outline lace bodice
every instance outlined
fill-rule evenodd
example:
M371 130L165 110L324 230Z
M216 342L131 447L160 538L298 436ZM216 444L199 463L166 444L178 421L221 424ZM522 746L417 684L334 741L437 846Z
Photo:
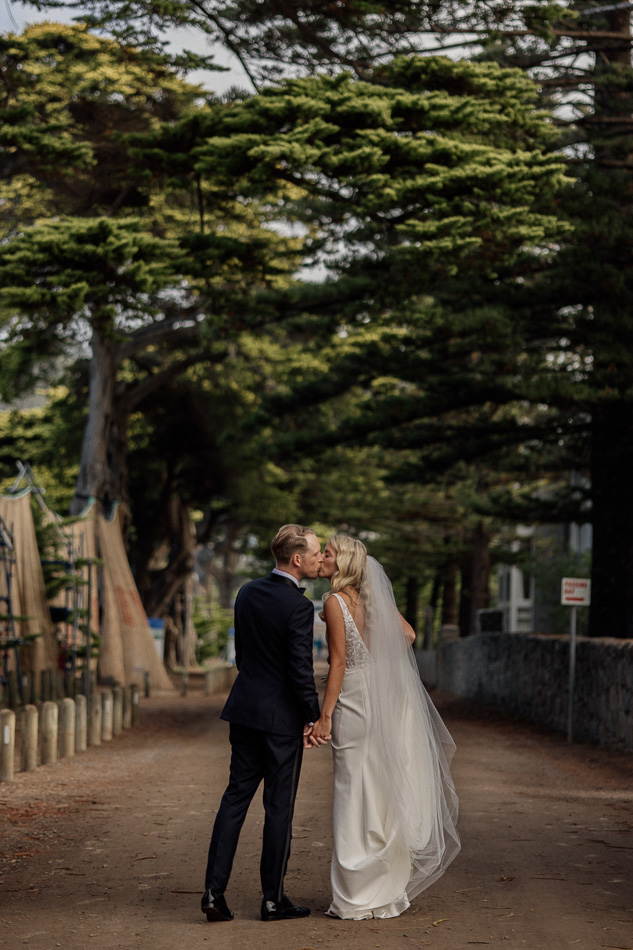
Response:
M345 633L345 642L346 670L359 668L364 666L370 661L370 654L360 635L350 611L344 600L340 595L335 593L334 595L337 599L341 607L344 621Z

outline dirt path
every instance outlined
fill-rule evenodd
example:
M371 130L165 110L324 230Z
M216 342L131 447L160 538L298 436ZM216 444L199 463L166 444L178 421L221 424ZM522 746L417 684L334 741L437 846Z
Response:
M227 727L217 719L223 698L158 696L142 701L139 725L105 745L0 786L0 948L42 950L182 950L245 948L303 950L337 947L353 950L432 947L442 950L487 946L536 950L633 948L633 757L582 746L567 748L564 739L445 697L434 697L459 747L453 770L461 802L462 852L449 871L398 920L343 922L324 917L329 895L331 760L329 750L312 751L306 756L298 798L287 893L298 903L309 903L314 913L308 920L267 924L259 922L258 869L262 814L255 801L245 825L227 898L237 918L230 924L208 924L198 909L212 819L226 781L228 762Z

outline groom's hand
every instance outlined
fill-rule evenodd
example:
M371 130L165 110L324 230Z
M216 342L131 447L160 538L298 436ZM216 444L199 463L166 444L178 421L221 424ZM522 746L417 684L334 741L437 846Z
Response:
M313 747L319 747L319 746L327 743L327 740L319 736L313 735L314 725L313 723L305 723L303 734L303 743L304 749L309 749Z
M324 745L331 739L330 729L324 730L322 719L320 719L315 723L308 723L304 729L304 748L317 747Z

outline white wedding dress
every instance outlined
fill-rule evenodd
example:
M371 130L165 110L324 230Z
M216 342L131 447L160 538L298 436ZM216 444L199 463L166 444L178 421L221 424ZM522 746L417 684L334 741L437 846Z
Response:
M327 914L344 919L388 918L397 916L409 907L410 899L438 878L460 849L456 828L457 802L448 767L454 744L422 686L404 636L394 602L396 628L390 632L392 649L403 648L400 660L385 652L386 679L378 665L381 651L375 631L371 640L371 613L361 636L345 601L336 593L345 624L346 668L340 695L332 717L332 745L334 757L333 853L331 869L332 901ZM391 594L391 586L377 562L373 562L380 570ZM376 647L371 653L367 643Z

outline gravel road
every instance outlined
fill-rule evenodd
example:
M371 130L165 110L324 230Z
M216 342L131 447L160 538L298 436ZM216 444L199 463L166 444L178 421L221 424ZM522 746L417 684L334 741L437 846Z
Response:
M331 754L329 749L311 750L305 757L295 816L293 850L285 888L293 900L314 909L307 920L263 924L258 918L260 899L258 873L262 810L256 797L243 831L227 898L236 918L233 922L209 924L198 909L210 829L228 773L228 727L218 719L224 696L187 695L164 694L142 699L138 725L106 744L0 785L0 949L83 950L242 950L319 950L337 947L358 950L432 947L447 950L486 946L546 950L566 948L633 950L633 756L580 745L568 747L563 737L445 695L433 696L458 745L453 772L460 799L461 854L442 879L416 899L408 912L396 920L345 922L324 917L329 900L329 858L331 847Z

